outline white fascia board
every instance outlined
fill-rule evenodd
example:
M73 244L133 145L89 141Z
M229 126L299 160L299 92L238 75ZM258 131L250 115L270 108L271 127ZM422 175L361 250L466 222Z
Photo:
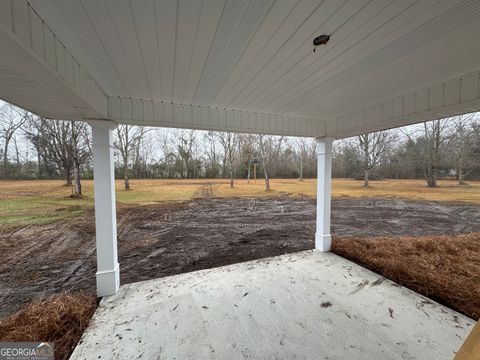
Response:
M190 129L223 131L245 133L277 135L311 137L321 137L325 135L325 121L315 119L274 114L268 114L239 110L226 109L180 104L157 102L146 100L117 97L109 97L109 119L122 124L159 127L184 128Z
M408 125L431 120L445 118L461 114L480 111L480 68L479 70L462 75L437 84L371 105L345 114L327 122L326 135L337 138L341 138Z
M108 114L108 103L107 96L104 91L66 47L59 38L31 6L28 1L22 0L11 1L7 0L0 0L0 47L2 51L2 55L11 65L27 75L35 82L47 87L66 103L70 105L78 111L83 118L105 118ZM0 94L4 97L8 100L8 94Z

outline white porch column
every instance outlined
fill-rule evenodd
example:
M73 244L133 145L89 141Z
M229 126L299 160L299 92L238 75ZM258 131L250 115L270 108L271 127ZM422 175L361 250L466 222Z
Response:
M317 138L317 203L316 224L315 245L315 249L325 252L330 251L331 245L330 223L331 203L331 182L332 160L332 139L328 138Z
M116 294L119 287L119 267L117 255L117 233L114 172L113 149L112 130L116 128L116 124L110 121L96 120L94 121L88 121L92 128L92 134L94 173L95 216L96 230L97 270L96 276L97 288L97 293L98 297Z

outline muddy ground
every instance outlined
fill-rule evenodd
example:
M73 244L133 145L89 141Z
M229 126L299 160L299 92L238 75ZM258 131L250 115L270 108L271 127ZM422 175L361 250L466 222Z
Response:
M315 202L311 199L211 199L205 198L181 204L161 204L153 206L121 209L118 215L118 235L121 282L126 283L144 280L265 257L310 249L314 248ZM92 212L82 217L72 220L43 225L29 226L0 234L0 244L2 260L0 267L0 317L12 313L34 298L64 291L95 291L95 259L94 218ZM480 207L429 202L410 202L399 200L369 199L334 199L332 206L332 233L337 236L422 236L444 234L456 234L480 231Z

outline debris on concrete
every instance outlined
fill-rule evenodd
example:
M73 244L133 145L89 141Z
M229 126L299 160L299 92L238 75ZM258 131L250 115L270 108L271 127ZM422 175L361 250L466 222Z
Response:
M375 286L365 286L353 296L349 295L352 290L352 283L375 282L379 276L332 253L307 251L294 254L189 273L138 283L123 285L117 295L103 299L89 327L72 356L71 360L90 359L92 353L106 358L127 359L141 358L188 359L275 359L385 359L388 353L388 359L452 359L476 321L432 301L422 303L429 317L416 306L426 298L403 287L393 287L388 279ZM325 293L334 306L320 307L317 299ZM234 305L247 291L249 299L233 311ZM351 266L352 278L344 279L343 274L345 265ZM209 312L200 311L202 304L209 304ZM177 303L181 304L175 312L170 311ZM265 299L276 299L274 306ZM119 324L126 320L131 320L127 326ZM151 292L157 296L146 298ZM120 333L122 340L113 335ZM142 346L134 346L140 340ZM298 280L292 284L289 279Z

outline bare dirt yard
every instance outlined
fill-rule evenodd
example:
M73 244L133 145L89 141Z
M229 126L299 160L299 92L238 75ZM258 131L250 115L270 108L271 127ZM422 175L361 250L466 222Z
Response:
M192 200L179 203L162 202L120 206L118 212L118 235L121 282L126 283L144 280L265 257L314 248L315 200L307 195L298 194L294 197L281 193L271 197L254 198L249 196L233 198L218 198L212 184L204 184L190 195ZM0 266L0 316L5 316L19 309L33 299L64 291L95 291L95 239L93 209L87 208L76 216L51 222L19 224L5 228L0 232L2 259ZM377 197L334 198L332 206L332 230L335 242L354 237L360 247L374 247L375 243L362 245L361 241L376 237L391 239L395 237L422 237L440 235L452 235L480 232L480 206L472 204L424 201ZM448 296L433 294L428 295L473 317L480 308L479 300L474 305L476 310L462 308L461 304L449 302ZM476 273L462 277L470 282L461 286L470 286L473 296L479 293L477 280L480 272L480 266L476 266ZM480 238L472 241L471 263L479 265L480 260ZM449 258L448 271L453 275L463 269ZM366 263L381 274L386 269ZM402 253L407 264L409 253ZM362 263L357 253L353 260ZM427 247L423 250L427 253L433 251ZM345 251L341 254L349 258L349 253ZM443 265L440 259L435 266ZM403 239L393 239L396 244Z

